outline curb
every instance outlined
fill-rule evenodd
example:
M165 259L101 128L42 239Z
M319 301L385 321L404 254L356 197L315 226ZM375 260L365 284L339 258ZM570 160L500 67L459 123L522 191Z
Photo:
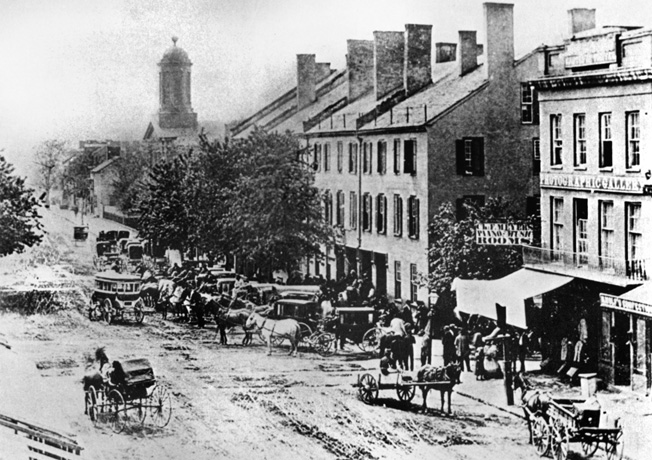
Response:
M493 403L487 401L483 399L463 392L457 391L455 392L461 396L462 396L492 407L504 412L521 419L526 420L524 415L511 410Z

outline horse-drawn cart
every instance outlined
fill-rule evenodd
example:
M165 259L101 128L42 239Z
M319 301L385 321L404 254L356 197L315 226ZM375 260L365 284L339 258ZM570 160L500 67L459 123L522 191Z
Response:
M143 303L140 299L140 291L141 281L140 277L136 275L123 274L110 271L104 272L96 273L95 278L95 290L91 297L91 304L89 308L89 319L94 320L104 320L109 324L116 319L124 319L128 316L132 316L135 323L142 323L144 316L144 307Z
M160 385L156 380L153 369L147 359L133 359L121 362L114 361L112 370L108 378L103 380L98 386L90 386L85 393L85 401L87 413L94 424L108 423L115 432L119 433L128 425L137 423L143 424L148 415L153 425L161 428L166 426L170 420L172 411L170 395L166 388Z

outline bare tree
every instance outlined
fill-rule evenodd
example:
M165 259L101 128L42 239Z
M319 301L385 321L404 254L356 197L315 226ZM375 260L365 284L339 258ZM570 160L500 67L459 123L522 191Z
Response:
M46 194L47 205L50 201L50 191L54 186L60 173L60 169L66 148L66 142L54 139L43 141L37 148L35 158L39 173L39 184L44 190Z

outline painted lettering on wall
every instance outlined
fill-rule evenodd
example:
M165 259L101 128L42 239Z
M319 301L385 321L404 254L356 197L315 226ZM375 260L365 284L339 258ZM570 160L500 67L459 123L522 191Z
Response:
M475 235L476 243L482 245L510 245L531 244L533 237L533 231L527 224L509 223L477 223L475 227Z
M601 307L605 308L652 317L652 305L650 305L636 301L625 299L619 297L606 294L600 294Z
M541 187L561 188L592 190L599 190L643 194L644 181L640 178L630 177L594 176L590 175L566 174L558 174L540 173L540 183Z

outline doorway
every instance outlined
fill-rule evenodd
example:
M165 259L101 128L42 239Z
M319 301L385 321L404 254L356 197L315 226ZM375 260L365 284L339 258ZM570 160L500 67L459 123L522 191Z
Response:
M614 385L620 385L627 386L631 385L631 362L630 339L630 317L626 314L614 311L612 316L613 320L611 331L611 336L614 347Z

